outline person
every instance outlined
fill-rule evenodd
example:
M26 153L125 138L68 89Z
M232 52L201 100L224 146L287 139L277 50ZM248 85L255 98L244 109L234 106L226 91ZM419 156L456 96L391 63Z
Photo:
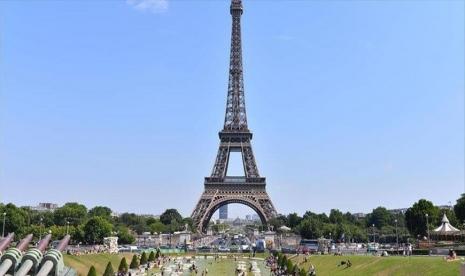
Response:
M316 271L314 266L313 265L312 263L309 269L308 274L310 276L316 276Z

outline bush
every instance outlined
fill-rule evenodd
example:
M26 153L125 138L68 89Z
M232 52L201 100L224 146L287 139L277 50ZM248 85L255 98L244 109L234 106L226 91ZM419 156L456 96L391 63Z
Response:
M413 249L412 251L412 255L429 255L429 250L427 249Z
M118 268L118 272L125 273L127 273L128 269L128 267L127 262L125 257L124 256L121 260L121 261Z
M155 255L154 251L151 251L148 258L148 261L151 262L155 261L156 258Z
M108 263L105 269L103 276L114 276L115 273L114 272L113 266L112 266L111 262L108 262Z
M137 255L133 255L133 257L129 267L131 269L137 269L139 267L139 263L138 260Z
M143 252L141 256L140 263L140 265L148 264L146 263L148 262L146 252Z
M91 266L87 275L88 276L97 276L96 270L94 266Z

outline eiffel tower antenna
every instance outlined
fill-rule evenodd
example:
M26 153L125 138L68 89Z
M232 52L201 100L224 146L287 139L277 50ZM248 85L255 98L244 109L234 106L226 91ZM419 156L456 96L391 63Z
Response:
M241 17L243 13L242 0L232 0L230 8L232 20L231 45L228 88L224 127L219 133L220 143L216 159L210 177L205 177L204 191L191 216L199 232L204 232L213 214L222 206L232 203L237 203L249 206L258 214L264 226L272 218L278 215L266 191L266 178L260 176L251 145L252 135L248 128L245 103L243 75L241 27ZM245 176L227 176L229 158L231 152L241 152Z

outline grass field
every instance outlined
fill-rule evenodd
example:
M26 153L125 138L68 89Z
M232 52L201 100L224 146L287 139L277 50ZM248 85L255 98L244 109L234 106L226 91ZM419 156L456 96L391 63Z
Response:
M363 256L310 256L307 263L302 263L300 266L308 269L311 263L315 267L318 276L325 275L377 275L381 276L388 275L433 275L437 276L448 275L459 275L461 261L447 262L440 257L417 256L413 257L399 257L395 256L385 257ZM344 266L337 266L341 261L350 259L352 266L348 268ZM301 263L304 257L299 257L292 259L294 263Z
M302 264L298 265L308 269L311 263L315 266L318 276L333 275L376 275L380 276L395 275L433 275L438 276L459 275L461 261L447 262L440 257L417 256L413 257L397 257L393 256L387 257L361 256L310 256L307 263L301 263L303 261L303 255L292 259L293 262ZM116 255L106 254L98 254L78 256L65 255L65 264L76 269L79 275L86 276L91 265L95 266L98 275L102 275L108 261L111 261L116 272L116 270L122 257L125 256L129 265L132 255L130 253ZM209 271L209 275L233 275L235 264L229 260L216 263L209 262L208 267ZM352 262L351 268L345 268L345 266L337 266L341 261L349 259ZM204 254L199 254L199 258Z
M114 255L116 254L94 254L78 256L68 255L64 254L64 259L65 265L73 268L77 270L78 275L84 276L88 274L89 268L93 265L96 269L98 275L102 275L108 262L111 261L114 269L116 271L123 256L127 259L128 266L131 261L133 254L129 253Z

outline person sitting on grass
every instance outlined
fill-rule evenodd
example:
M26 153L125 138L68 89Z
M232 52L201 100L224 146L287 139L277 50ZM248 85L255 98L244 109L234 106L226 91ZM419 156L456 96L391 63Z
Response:
M338 267L341 266L345 265L347 269L348 268L351 267L352 264L351 264L350 260L344 261L344 260L340 262L341 263L337 265Z

